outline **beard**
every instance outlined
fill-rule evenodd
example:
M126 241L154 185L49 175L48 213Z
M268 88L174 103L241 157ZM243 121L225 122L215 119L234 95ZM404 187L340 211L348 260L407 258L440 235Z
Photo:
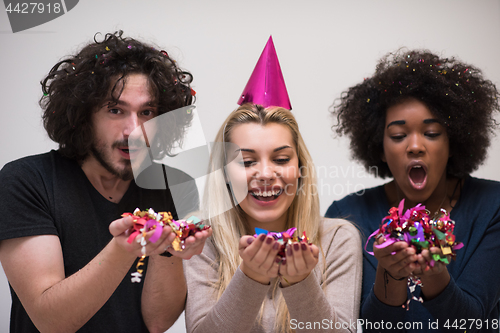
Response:
M124 159L118 163L124 166L121 168L117 165L113 165L110 151L116 147L121 146L128 146L128 142L124 141L117 141L112 144L110 149L104 145L99 145L95 140L91 147L91 151L93 155L96 159L107 171L125 181L131 180L134 178L132 169L130 161L125 159Z

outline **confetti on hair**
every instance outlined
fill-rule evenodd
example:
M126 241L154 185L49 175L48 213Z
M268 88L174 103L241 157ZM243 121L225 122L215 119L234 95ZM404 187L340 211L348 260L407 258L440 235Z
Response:
M142 247L141 251L142 255L136 266L136 272L132 273L132 277L131 282L140 283L143 271L140 267L144 265L144 258L147 256L146 251L146 246L148 241L156 243L161 236L164 226L170 226L176 235L172 245L175 251L182 251L185 247L185 241L188 237L196 234L197 232L209 229L211 226L204 225L201 220L193 216L186 220L174 220L170 212L160 212L156 213L151 207L149 210L142 211L138 208L132 213L123 213L122 217L132 216L133 224L127 242L130 243L135 239L140 243ZM151 231L154 231L153 235L146 241L146 234Z

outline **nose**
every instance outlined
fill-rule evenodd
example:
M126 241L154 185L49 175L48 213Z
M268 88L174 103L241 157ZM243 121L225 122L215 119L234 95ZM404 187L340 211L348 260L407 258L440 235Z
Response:
M418 134L413 134L408 137L408 142L407 151L409 154L418 155L423 154L425 151L425 147L422 136Z
M267 162L261 162L263 163L258 163L256 167L255 166L255 171L254 178L259 181L265 182L269 182L273 180L278 177L278 170L277 170L275 165L271 163Z
M127 116L124 120L123 133L125 137L129 137L134 130L135 129L141 125L141 123L136 113L131 113L131 114Z

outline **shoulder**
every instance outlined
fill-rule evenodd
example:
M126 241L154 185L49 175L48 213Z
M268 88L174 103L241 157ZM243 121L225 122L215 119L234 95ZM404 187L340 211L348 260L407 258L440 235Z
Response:
M362 231L363 235L369 234L379 225L380 221L387 213L390 208L385 194L384 185L375 187L351 194L338 201L334 201L324 216L334 218L342 218L353 222Z
M494 223L500 223L500 194L500 182L496 181L472 177L468 177L465 181L456 211L451 213L457 216L457 219L462 218L466 218L474 220L478 223L485 223L489 224Z
M77 163L63 157L56 151L53 150L47 153L25 157L8 163L0 170L0 181L4 186L1 187L5 190L11 190L17 187L22 186L35 187L43 183L47 183L47 179L53 175L58 174L65 167L60 167L66 163ZM14 186L11 188L8 186Z
M361 248L361 239L359 230L350 222L344 219L336 218L323 218L321 221L321 227L320 231L321 237L321 242L322 246L331 246L332 243L350 244L350 246L357 247Z
M359 233L358 229L349 221L341 218L328 218L326 217L321 219L320 223L321 227L321 232L324 234L330 234L335 233L341 230L348 233L357 234Z
M70 165L73 166L78 165L75 161L68 159L60 154L58 151L52 150L50 152L24 157L6 164L4 166L0 171L0 177L29 177L30 174L38 174L45 175L62 168L65 168Z
M61 178L60 183L68 183L69 187L74 185L73 181L68 181L68 175L76 174L73 169L64 170L64 163L68 162L78 166L76 162L63 158L59 153L52 151L44 154L26 157L7 164L0 172L0 211L7 212L11 211L16 212L16 223L9 223L6 219L1 227L0 238L5 239L46 234L58 234L55 223L56 194L60 194L65 199L65 193L54 183L57 177Z
M362 258L362 249L360 233L354 225L348 221L341 219L334 219L324 218L321 223L321 228L320 257L321 264L319 264L320 270L335 269L342 267L340 270L356 270L361 272Z
M493 194L497 194L500 192L500 182L492 180L478 178L472 177L468 177L466 180L464 191L465 189L469 193L477 194L482 192L482 196ZM496 198L499 195L495 195Z
M496 211L500 208L500 196L498 195L500 192L500 182L496 181L472 177L468 177L465 181L459 201L459 206L460 210L465 212L476 211L481 214Z
M360 191L350 194L339 200L333 202L330 207L329 207L325 216L330 217L340 217L345 218L352 214L356 211L360 210L370 209L370 207L378 204L385 200L385 196L384 185L380 185L380 186L364 189Z
M53 158L53 154L59 154L52 150L51 152L29 156L24 157L7 163L4 166L1 170L1 174L8 173L16 173L21 172L28 169L37 169L44 165L48 164Z

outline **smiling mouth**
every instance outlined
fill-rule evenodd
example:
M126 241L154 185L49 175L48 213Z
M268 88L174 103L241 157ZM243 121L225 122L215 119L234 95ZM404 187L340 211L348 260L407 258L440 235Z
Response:
M283 193L283 189L279 189L279 190L266 191L258 192L249 192L253 197L260 201L271 201L276 199Z
M414 185L419 186L420 186L425 182L426 178L426 171L423 167L419 165L414 165L409 171L409 176L410 180Z

